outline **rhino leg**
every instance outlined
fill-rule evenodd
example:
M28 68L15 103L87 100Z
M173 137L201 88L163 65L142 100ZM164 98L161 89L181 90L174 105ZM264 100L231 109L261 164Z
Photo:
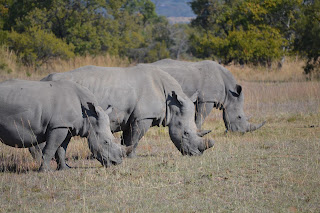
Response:
M59 170L70 168L66 163L65 160L66 153L66 149L71 138L71 134L68 140L68 137L66 138L67 142L65 142L60 146L55 154L55 159L57 163L58 167L56 168ZM29 148L29 151L34 159L38 162L41 163L43 155L43 150L46 144L45 142ZM67 143L65 146L64 143Z
M198 129L201 129L202 124L204 123L205 119L210 113L212 110L214 106L214 103L197 103L196 106L195 122Z
M144 135L151 126L153 120L151 119L146 119L144 120L136 121L132 123L128 129L124 131L123 132L121 143L122 145L129 146L133 145L133 149L131 153L127 156L131 158L132 158L136 156L136 152L135 151L139 141Z
M36 161L40 163L42 160L42 151L46 144L47 143L43 143L39 144L36 144L38 145L29 148L29 151L32 156Z
M71 138L71 133L69 132L68 136L66 138L59 148L58 149L55 154L55 158L57 163L57 168L58 170L62 170L70 168L66 163L65 158L66 154L66 150Z
M43 150L43 161L40 167L39 171L49 171L51 170L50 163L51 160L54 156L58 149L66 139L68 137L68 133L69 133L67 128L56 128L58 129L54 129L49 132L47 137L46 144Z

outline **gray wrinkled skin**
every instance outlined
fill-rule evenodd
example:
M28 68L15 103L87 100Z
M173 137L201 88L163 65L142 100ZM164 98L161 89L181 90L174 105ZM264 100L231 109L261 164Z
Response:
M178 81L182 88L184 93L189 97L193 96L196 91L198 91L198 96L194 102L196 106L196 114L195 119L198 130L200 129L205 119L214 107L223 111L223 119L227 130L243 132L253 131L263 126L265 122L255 125L248 122L243 110L244 97L241 86L236 83L236 81L230 71L213 61L190 62L186 62L168 59L164 59L150 64L155 66L168 73Z
M130 156L133 157L139 141L151 126L168 126L171 139L180 152L184 155L197 155L202 154L204 150L213 146L213 141L205 140L199 137L205 135L198 132L194 120L195 109L193 103L183 92L178 82L168 74L152 66L144 65L125 68L86 66L69 72L50 74L41 81L54 80L69 80L77 83L89 89L95 96L99 102L100 106L105 109L111 105L114 110L109 114L112 133L113 132L123 131L122 140L122 144L129 146L133 145L134 149Z
M95 157L104 165L117 164L121 163L124 150L119 144L113 143L114 137L110 130L110 125L108 115L99 107L95 98L89 90L78 85L68 81L54 82L46 82L15 80L11 80L0 83L0 138L3 143L10 146L20 148L25 148L40 145L46 141L43 151L43 161L39 171L45 171L50 170L50 161L55 156L58 162L59 169L67 168L65 161L65 151L72 136L76 136L87 137L90 149ZM111 112L110 108L107 112Z

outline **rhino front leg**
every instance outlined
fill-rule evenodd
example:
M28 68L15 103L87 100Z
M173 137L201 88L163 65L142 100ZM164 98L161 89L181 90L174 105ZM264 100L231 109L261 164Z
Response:
M195 120L197 128L200 130L202 125L205 120L205 118L209 115L212 110L214 106L214 103L206 103L200 102L202 103L197 102L199 103L196 103L196 109Z
M70 168L66 163L65 158L66 160L66 150L72 136L70 132L69 132L66 138L58 149L55 154L55 158L57 163L57 168L58 170L62 170Z
M43 161L40 167L39 171L47 171L51 170L50 163L51 160L54 156L58 149L66 139L68 137L68 133L69 133L67 128L56 128L58 129L54 129L49 132L47 137L46 144L43 150Z
M55 159L57 163L58 167L56 168L59 170L70 168L66 163L65 159L66 154L66 150L71 138L71 134L69 138L68 136L66 139L61 146L60 146L55 154ZM41 163L43 155L43 150L46 144L45 142L29 148L29 151L34 159L38 162Z
M144 135L151 126L153 120L151 119L146 119L144 120L136 121L129 125L131 126L125 131L123 131L122 139L121 144L126 146L130 146L133 145L133 151L127 156L131 158L132 158L136 156L136 151L135 151L139 141Z

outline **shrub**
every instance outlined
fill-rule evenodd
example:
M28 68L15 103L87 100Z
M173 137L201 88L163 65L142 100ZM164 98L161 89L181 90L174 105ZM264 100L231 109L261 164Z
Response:
M56 37L53 33L49 33L45 31L35 27L34 27L21 34L13 31L8 34L8 44L9 48L15 51L18 56L22 61L25 65L32 66L40 66L45 63L54 58L59 58L68 59L75 56L73 52L74 48L73 45L69 45L60 39L56 38Z

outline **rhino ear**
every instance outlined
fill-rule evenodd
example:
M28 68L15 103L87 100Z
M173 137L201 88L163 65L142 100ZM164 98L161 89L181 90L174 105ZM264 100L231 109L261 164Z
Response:
M89 102L87 102L87 103L89 110L97 115L96 108L94 104L95 103Z
M102 113L104 113L103 109L99 106L95 106L95 104L91 102L87 102L89 110L93 113L98 117L100 117ZM112 111L112 107L111 109L110 113Z
M242 88L241 85L236 84L236 88L235 89L238 95L240 96L241 92L242 92Z
M231 91L230 89L231 94L236 97L239 97L242 91L242 87L240 85L236 84L234 91Z
M105 112L107 115L111 113L113 110L112 106L109 106Z
M199 93L198 89L189 99L193 102L196 102L198 98Z
M178 101L182 106L185 100L181 97L178 95L177 95L175 91L172 91L172 97Z

